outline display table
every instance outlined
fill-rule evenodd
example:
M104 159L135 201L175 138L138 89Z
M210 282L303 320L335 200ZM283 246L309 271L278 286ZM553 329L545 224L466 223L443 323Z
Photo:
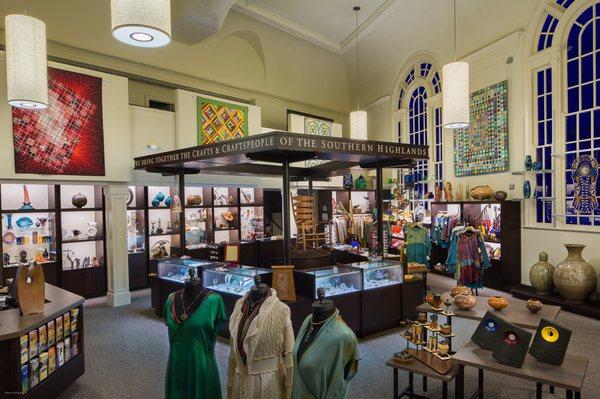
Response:
M520 284L511 287L510 291L513 296L517 298L526 299L534 298L540 300L545 306L552 305L560 306L564 310L573 313L600 320L600 302L587 300L582 303L577 303L563 299L558 293L552 293L548 295L541 295L536 293L533 287Z
M46 301L43 313L21 317L19 309L11 309L0 311L0 360L0 397L41 398L55 398L85 372L84 357L84 335L83 308L84 298L49 284L45 284ZM51 325L56 341L48 345L48 329ZM40 339L39 332L47 338ZM59 336L59 321L62 328ZM15 392L9 396L6 392ZM54 359L52 370L50 366Z
M566 354L562 366L556 366L540 362L528 353L521 369L501 364L492 357L492 352L481 348L474 343L470 342L458 351L453 357L454 362L458 364L459 368L456 383L456 398L464 398L464 367L474 367L478 369L480 374L478 390L477 394L483 395L483 374L484 370L536 382L536 397L541 399L542 384L566 389L566 398L573 398L573 392L576 398L580 398L581 392L589 361L586 357Z
M552 321L556 318L561 309L559 306L545 305L538 313L532 314L526 307L526 301L514 298L509 298L508 302L508 306L500 311L493 310L487 303L489 297L475 296L476 304L472 309L466 310L462 310L452 304L449 309L454 313L456 317L481 321L487 311L491 311L506 321L526 329L537 329L538 325L542 318ZM423 303L417 307L417 311L422 312L428 312L432 310L428 303ZM451 298L449 293L443 293L441 299Z
M442 381L442 399L448 399L448 383L455 379L458 373L458 366L454 365L452 369L448 373L444 374L437 373L436 371L415 359L408 363L400 363L394 357L386 362L386 366L393 368L393 375L394 399L402 398L404 396L412 398L424 398L426 397L414 393L414 374L420 375L424 377L428 377ZM398 380L398 370L403 370L409 372L409 385L403 391L399 393ZM424 379L423 391L427 392L426 380Z

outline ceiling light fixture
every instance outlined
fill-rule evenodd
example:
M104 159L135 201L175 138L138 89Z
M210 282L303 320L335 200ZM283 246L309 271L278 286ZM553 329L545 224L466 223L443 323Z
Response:
M47 58L46 51L46 27L44 22L35 18L28 16L27 1L25 0L25 15L14 14L5 16L6 67L7 71L7 99L9 104L14 107L32 109L42 109L48 106Z
M469 64L465 62L457 62L457 43L456 0L454 0L453 14L454 18L454 62L447 64L443 66L442 75L443 79L442 83L443 103L443 126L447 128L463 128L468 127L470 122L469 101Z
M356 40L356 92L357 102L356 111L352 111L350 114L350 122L351 138L354 139L367 140L368 136L367 127L367 112L360 109L359 94L360 96L359 85L359 41L358 18L358 12L362 9L358 6L352 7L355 12L355 22L356 28L355 32Z
M138 47L153 48L165 46L171 42L171 27L170 0L111 0L111 8L112 30L113 37L118 40L126 44Z

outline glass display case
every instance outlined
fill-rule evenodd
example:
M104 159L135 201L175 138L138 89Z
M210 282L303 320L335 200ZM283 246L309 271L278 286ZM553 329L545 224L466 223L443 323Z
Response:
M169 259L158 262L158 278L167 280L182 284L189 276L189 269L193 267L196 268L200 267L201 268L214 264L213 262L201 260L187 259Z
M205 268L203 274L204 283L206 288L210 289L217 292L232 294L238 296L243 296L254 284L254 276L258 274L261 275L263 282L268 283L267 276L272 272L268 269L264 269L248 266L237 266L233 267L224 265L218 265L213 267Z
M325 291L325 296L327 297L355 292L362 291L362 278L360 270L344 265L332 266L315 269L311 269L299 271L299 273L311 276L314 280L314 292L311 294L316 298L317 296L317 289L322 287Z
M352 263L349 266L362 270L363 282L363 286L364 290L368 290L376 288L401 284L403 281L403 267L400 262L388 260L381 260L383 261Z

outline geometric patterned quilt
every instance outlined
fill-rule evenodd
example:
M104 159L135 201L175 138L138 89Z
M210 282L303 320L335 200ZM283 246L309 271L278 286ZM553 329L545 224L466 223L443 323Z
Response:
M473 93L470 96L470 124L468 128L454 130L454 165L456 177L506 172L509 168L508 89L508 81L503 81Z
M198 111L198 145L227 141L233 139L237 139L248 136L248 107L199 97L197 101Z

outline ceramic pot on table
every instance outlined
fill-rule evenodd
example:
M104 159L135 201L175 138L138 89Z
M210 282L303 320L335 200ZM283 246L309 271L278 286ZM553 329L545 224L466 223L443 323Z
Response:
M506 298L499 296L493 296L488 299L488 304L494 309L498 311L502 310L503 309L508 306L508 301Z
M542 295L549 295L552 291L554 287L553 278L554 266L548 262L548 254L544 252L540 252L539 257L539 262L533 265L529 274L531 284L537 294Z
M529 311L534 314L538 312L542 309L543 305L542 302L536 299L530 299L526 301L526 306Z
M457 307L462 310L468 310L472 308L476 305L476 300L474 296L469 294L465 295L466 294L459 294L454 298L454 302Z
M465 295L469 295L471 294L471 290L469 287L461 285L456 285L450 290L450 294L454 299L457 295L461 294Z

